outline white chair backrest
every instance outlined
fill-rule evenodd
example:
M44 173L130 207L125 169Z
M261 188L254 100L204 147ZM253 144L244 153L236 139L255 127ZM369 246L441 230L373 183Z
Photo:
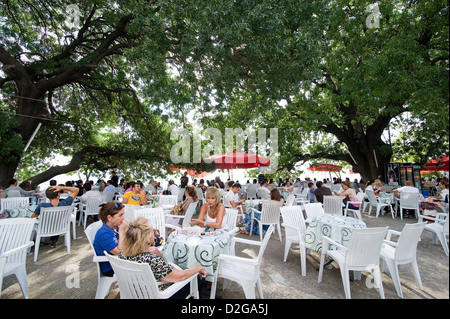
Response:
M151 224L153 228L157 229L159 232L162 238L166 239L165 224L165 219L164 210L162 207L150 208L145 207L147 208L137 209L139 210L134 210L134 217L135 219L140 216L143 216L147 218Z
M263 201L262 205L261 216L261 223L275 223L279 222L280 218L280 209L283 205L284 204L280 201Z
M41 207L40 212L39 221L37 229L37 232L42 235L48 235L48 236L61 234L67 232L70 227L70 224L73 210L73 206L59 206L57 207Z
M323 196L323 201L324 199L323 206L325 214L341 215L342 214L343 200L346 196L335 196L329 195L331 196Z
M293 189L293 193L294 195L297 194L301 194L302 189L299 187L294 187Z
M372 206L377 206L377 200L375 196L373 191L371 190L366 190L365 193L366 194L369 201Z
M365 193L363 192L359 192L358 191L357 196L358 201L362 203L363 202L365 197Z
M20 197L22 196L19 190L8 190L7 194L7 198L13 198Z
M270 226L267 230L265 235L262 241L262 243L260 247L260 250L257 257L258 265L260 265L265 250L267 246L272 234L274 231L275 227L274 225L270 225Z
M123 204L124 206L124 218L129 220L130 221L135 220L134 211L141 208L139 205Z
M93 215L98 214L101 208L100 205L105 203L105 199L104 197L100 195L101 196L91 196L87 198L86 205L86 214Z
M31 237L34 227L36 220L29 218L10 218L0 220L0 256L5 252L9 251L31 242ZM18 251L20 252L10 255L6 260L6 264L18 264L26 262L26 254L22 251Z
M353 229L350 238L347 248L348 248L346 255L346 264L351 267L364 267L368 265L379 265L380 255L381 248L388 229L388 227L373 227L375 228Z
M98 230L102 227L103 223L101 220L100 220L90 224L85 230L85 232L86 236L94 254L94 256L97 256L96 252L93 245L94 243L95 236Z
M201 188L199 187L196 188L197 196L199 201L203 202L203 192Z
M5 210L13 209L14 208L27 208L29 205L29 198L27 197L14 197L10 198L1 198L1 212Z
M223 223L225 221L228 226L228 230L231 230L236 227L238 214L238 209L226 208L226 212Z
M248 187L246 191L247 195L247 199L256 199L257 197L257 193L256 188L252 187Z
M264 190L260 189L258 189L257 193L260 198L264 200L268 200L270 199L266 192Z
M304 209L306 214L306 218L310 223L313 219L314 218L319 217L323 215L324 214L324 210L322 204L320 203L307 203L305 204L304 205Z
M148 263L139 263L120 259L116 256L113 256L106 253L105 254L113 269L118 281L121 299L159 299L159 291L157 282Z
M405 209L417 209L419 204L419 193L412 193L404 192L400 192L400 205Z
M160 195L159 198L159 205L162 206L176 206L178 203L178 195Z
M448 235L449 233L449 215L447 212L445 219L445 221L443 225L444 234Z
M190 225L189 222L191 221L193 216L195 213L198 204L198 200L197 202L191 203L188 208L185 215L184 220L183 218L182 228L186 228L191 226Z
M231 205L228 200L227 197L228 192L224 192L222 198L222 202L225 207L231 207Z
M115 191L114 191L110 190L112 191L107 191L103 194L104 198L104 199L106 203L109 202L113 201L113 199L115 195Z
M294 203L295 199L295 195L293 194L289 194L287 199L286 202L286 206L292 206Z
M419 240L422 233L427 223L422 221L421 223L407 224L404 227L398 240L397 245L395 251L395 259L400 261L404 260L406 261L411 259L415 257Z
M280 208L282 219L283 219L283 223L292 226L298 227L303 235L306 231L306 226L301 206L286 206ZM286 227L285 229L286 233L286 237L296 236L297 235L296 231L290 228Z

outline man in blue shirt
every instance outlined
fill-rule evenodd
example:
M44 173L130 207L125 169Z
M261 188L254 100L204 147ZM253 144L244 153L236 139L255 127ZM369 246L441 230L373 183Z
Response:
M39 218L41 208L49 207L66 206L71 206L74 200L77 195L79 190L77 187L57 186L52 186L47 189L45 193L50 202L48 203L42 203L38 205L33 214L30 218ZM50 237L50 246L54 248L59 238L59 235ZM66 191L70 192L68 197L60 201L60 193Z

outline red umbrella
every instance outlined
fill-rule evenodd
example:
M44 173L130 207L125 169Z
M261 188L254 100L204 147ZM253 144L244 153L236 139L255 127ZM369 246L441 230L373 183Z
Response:
M424 171L430 171L428 172L439 171L449 171L449 156L443 156L429 161L421 168L421 172L424 173Z
M270 166L270 158L261 157L257 155L239 152L237 151L231 151L227 154L216 154L209 157L208 160L212 159L217 169L248 169L257 168L261 166Z
M317 164L319 165L309 167L308 170L315 171L323 171L336 172L341 170L342 168L341 166L332 164L324 163L320 164Z

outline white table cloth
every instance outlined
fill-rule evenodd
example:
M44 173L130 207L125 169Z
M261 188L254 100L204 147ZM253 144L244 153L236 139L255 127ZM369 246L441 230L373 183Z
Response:
M317 252L321 252L322 246L322 236L329 237L342 245L347 246L352 230L355 229L366 228L366 224L362 221L351 217L347 217L325 214L318 218L313 218L306 231L303 237L303 240L307 249L313 250Z
M213 281L214 270L217 268L218 255L223 254L228 254L230 237L228 232L220 229L210 232L202 233L203 229L198 227L192 227L172 232L169 236L163 250L163 255L168 261L177 265L183 269L191 268L198 265L202 265L207 272L206 281Z

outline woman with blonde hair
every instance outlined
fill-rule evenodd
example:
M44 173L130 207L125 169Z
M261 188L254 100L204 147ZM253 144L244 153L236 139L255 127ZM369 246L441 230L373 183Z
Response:
M158 289L165 290L173 283L183 281L197 272L199 275L199 290L201 290L205 284L204 279L206 276L206 271L203 266L199 265L188 269L182 270L176 268L170 265L157 249L152 249L152 245L154 241L154 230L150 223L146 217L140 216L127 224L123 234L122 244L121 246L122 250L118 257L125 260L141 263L148 263L154 275L156 280L164 282ZM188 283L187 285L170 298L173 299L184 299L190 294L190 287Z
M205 195L206 199L206 203L202 205L199 214L198 219L192 219L189 225L209 228L229 230L227 224L223 222L225 214L225 206L220 202L221 198L219 190L215 187L211 187L207 189Z

